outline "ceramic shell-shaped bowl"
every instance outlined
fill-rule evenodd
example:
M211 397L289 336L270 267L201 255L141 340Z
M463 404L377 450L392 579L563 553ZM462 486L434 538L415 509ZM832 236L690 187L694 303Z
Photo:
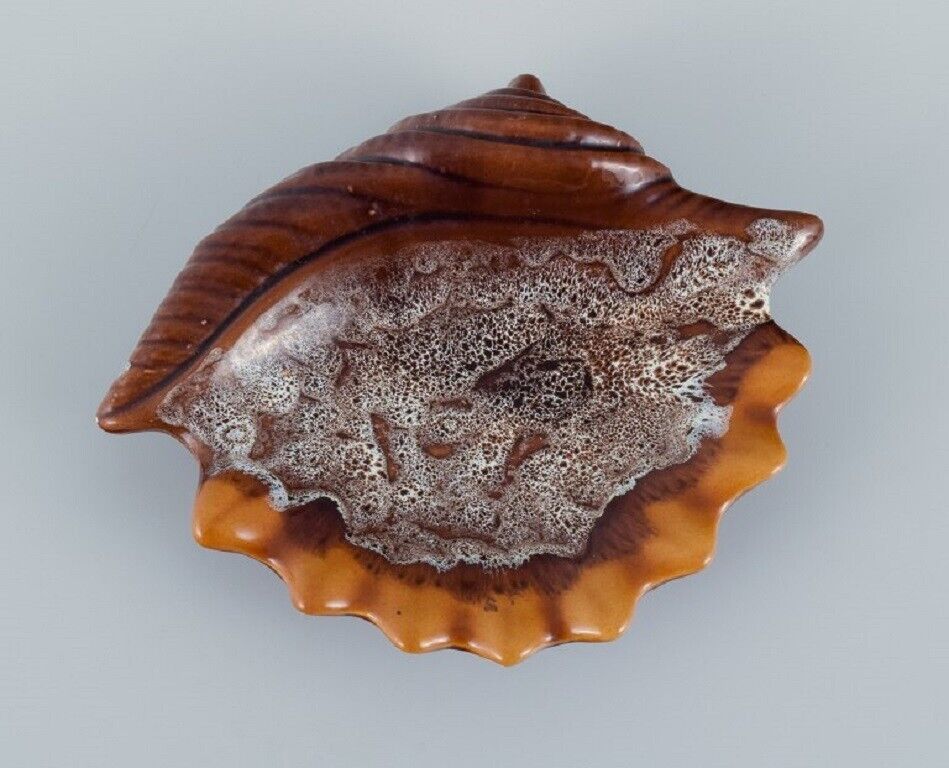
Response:
M202 464L201 482L194 511L194 536L203 546L246 554L271 567L287 584L294 604L305 613L356 615L372 621L403 651L459 648L508 665L539 649L562 642L612 640L625 630L638 597L660 583L701 569L712 555L719 516L732 500L779 469L786 456L776 428L776 412L800 387L810 367L805 349L769 319L766 293L775 274L814 247L822 227L815 216L734 205L686 191L628 135L584 116L549 97L535 77L522 75L506 87L439 111L409 118L330 162L308 166L260 195L198 245L99 408L99 425L111 432L162 430L181 440ZM476 290L443 317L446 330L426 337L437 349L483 295L521 281L541 284L560 268L580 275L569 305L586 302L585 292L610 279L637 319L622 333L604 330L619 310L577 331L593 347L609 336L616 343L574 378L580 397L595 393L619 347L630 348L636 403L674 403L636 412L652 431L637 455L622 452L637 438L636 426L609 449L639 467L618 485L608 462L595 471L562 463L560 475L544 469L543 456L577 436L562 426L575 416L568 402L548 421L550 432L519 433L498 469L503 480L487 499L465 496L435 524L424 516L443 513L415 495L416 518L373 489L405 480L409 458L396 443L422 426L374 411L357 414L381 465L372 479L319 470L332 451L288 455L286 435L300 428L300 402L321 400L296 379L281 390L263 371L273 346L290 349L286 327L308 295L310 315L332 291L347 291L356 314L405 253L436 261L411 273L418 282L442 274L434 293L455 282L474 281ZM295 373L322 386L379 374L390 399L397 375L379 363L359 362L370 335L409 329L416 296L403 302L355 341L327 321L312 333L325 335L333 358L295 357ZM512 411L524 404L509 393L525 384L516 378L539 341L478 377L470 399L454 398L464 417L485 392ZM256 410L213 420L218 393L252 369L256 371L240 402L255 398ZM657 343L678 361L666 367L672 378L649 376L638 347ZM459 444L431 439L418 462L461 461ZM611 428L606 420L586 437L593 457ZM520 469L549 479L545 488L511 480ZM564 367L564 354L535 365L528 376ZM422 486L423 494L442 494L455 475ZM559 310L548 301L538 322L556 326ZM471 518L472 510L493 510L489 524ZM636 326L663 313L653 334ZM688 302L662 302L675 288ZM359 441L346 428L334 432L343 441ZM505 423L505 410L494 410L491 423ZM484 335L478 344L490 350L495 341ZM620 264L617 242L631 260ZM574 470L584 482L562 480Z

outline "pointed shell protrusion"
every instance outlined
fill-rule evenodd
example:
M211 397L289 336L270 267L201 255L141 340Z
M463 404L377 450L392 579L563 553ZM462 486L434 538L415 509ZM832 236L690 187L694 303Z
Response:
M546 97L547 93L539 78L532 74L520 74L511 80L508 87L514 89L527 90Z

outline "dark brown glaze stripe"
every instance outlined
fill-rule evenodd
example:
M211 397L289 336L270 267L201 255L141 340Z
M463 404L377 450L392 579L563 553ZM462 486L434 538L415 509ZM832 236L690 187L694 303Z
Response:
M459 174L435 168L423 163L404 160L382 155L354 155L345 156L345 162L360 163L378 165L387 165L395 167L409 168L450 181L472 187L479 187L484 189L503 190L510 189L505 185L493 184Z
M227 288L223 287L216 283L211 281L205 281L197 277L186 277L188 278L176 280L174 288L178 289L195 291L205 296L219 297L223 299L232 300L238 298L244 291L235 287Z
M232 222L233 225L244 226L248 226L258 228L271 228L306 236L312 236L318 231L298 224L281 220L264 218L255 218L251 217L245 218L242 216L237 220Z
M521 113L527 115L537 115L570 118L568 117L585 118L585 116L578 112L567 111L563 112L553 112L548 110L538 109L533 109L526 107L485 106L475 100L471 100L468 102L461 102L451 109L465 110L470 109L474 109L494 112L515 113Z
M259 203L286 198L302 197L300 198L317 197L324 195L338 197L350 200L361 200L367 203L388 202L377 197L363 194L344 188L338 188L315 185L308 185L302 187L274 188L259 195L249 201L245 209Z
M245 243L238 241L230 241L210 240L206 238L200 242L194 251L199 252L211 249L220 250L225 250L230 252L243 250L259 254L267 258L272 258L274 254L268 249L262 246ZM212 237L223 234L229 230L218 230Z
M642 150L630 147L612 146L600 143L585 141L548 141L518 137L507 137L493 134L461 129L427 127L406 128L396 132L385 134L389 136L396 136L413 133L424 133L463 137L482 141L519 146L525 146L544 149L559 150L583 150L601 152L642 155Z
M486 95L481 97L465 100L452 105L451 109L482 108L502 109L508 112L586 118L586 115L571 109L557 102L539 102L521 95L500 95L490 96Z
M207 265L220 264L239 269L243 269L250 273L256 273L265 275L270 272L256 262L250 261L235 254L229 253L225 251L208 253L197 250L192 258L192 264Z
M495 89L486 93L485 96L504 95L508 95L521 97L529 99L535 99L550 102L559 106L566 108L562 103L546 94L531 89L507 87L505 88Z

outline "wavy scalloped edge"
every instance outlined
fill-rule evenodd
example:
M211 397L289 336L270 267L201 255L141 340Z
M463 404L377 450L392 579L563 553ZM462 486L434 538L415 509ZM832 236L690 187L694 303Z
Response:
M354 615L374 623L397 648L412 654L455 647L509 667L541 649L566 642L598 642L616 639L629 626L638 598L658 585L702 569L713 558L719 518L732 501L782 468L787 454L777 429L777 412L802 386L811 368L805 347L789 337L748 367L737 389L729 430L720 440L714 459L691 488L648 504L644 512L654 533L635 554L586 566L574 584L556 596L557 613L550 612L551 599L532 590L492 600L490 604L466 602L434 584L413 584L360 562L353 546L343 542L318 553L291 544L282 534L282 515L267 504L265 496L247 496L238 484L224 476L207 479L200 487L194 510L193 533L199 544L208 548L245 554L269 566L286 582L294 606L308 615Z

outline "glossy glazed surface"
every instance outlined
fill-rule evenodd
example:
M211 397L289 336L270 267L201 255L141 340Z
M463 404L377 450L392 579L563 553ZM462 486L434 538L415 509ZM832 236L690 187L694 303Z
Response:
M206 546L243 552L269 564L287 581L298 607L310 613L351 613L371 619L405 650L459 647L508 664L557 641L614 638L626 624L636 598L649 587L701 567L713 549L715 521L726 503L777 468L783 459L773 415L807 375L807 353L769 320L767 295L777 274L815 245L822 227L813 215L736 206L687 192L628 135L590 120L548 97L535 78L521 75L510 86L431 114L412 117L331 162L307 168L262 194L198 246L99 411L100 424L113 432L160 428L182 439L200 460L204 477L195 512L195 536Z

